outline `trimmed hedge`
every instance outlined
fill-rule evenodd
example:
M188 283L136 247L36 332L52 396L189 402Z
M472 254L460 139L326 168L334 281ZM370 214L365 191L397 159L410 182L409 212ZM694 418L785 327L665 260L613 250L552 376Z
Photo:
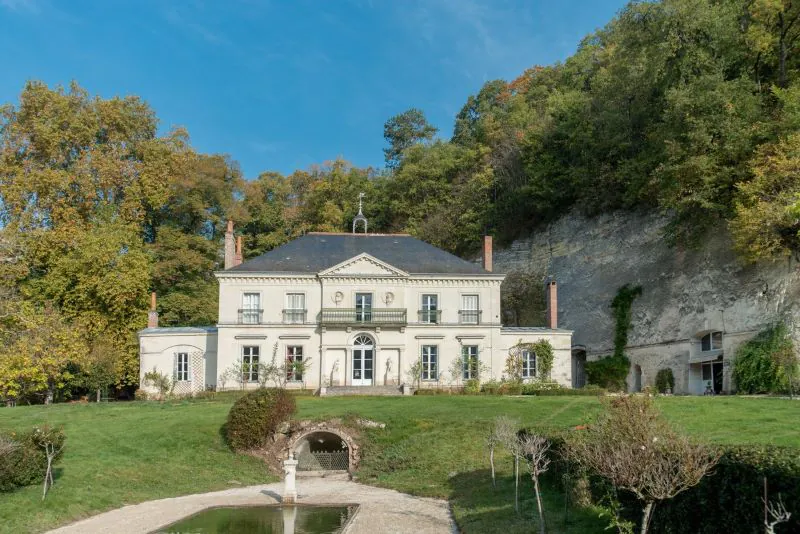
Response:
M722 454L718 465L698 485L667 501L660 502L656 506L649 531L654 534L759 534L764 532L763 518L764 514L763 494L765 476L767 480L769 500L777 503L779 497L792 515L789 522L776 526L776 534L800 533L800 449L769 446L719 447ZM608 493L610 486L607 480L591 475L587 478L582 472L581 468L564 455L565 443L573 431L550 430L545 432L551 442L552 465L551 474L556 481L566 474L573 482L573 493L581 487L586 488L583 496L596 504ZM619 492L624 518L636 522L640 519L642 505L631 493Z
M225 431L228 442L232 449L239 451L253 450L266 445L268 441L275 433L279 425L289 420L296 411L295 397L282 388L261 388L248 393L237 400L231 408L228 415Z
M787 509L792 515L789 521L776 527L776 533L800 533L800 449L795 448L742 446L724 449L719 463L712 474L704 479L699 485L656 507L651 532L667 534L758 533L764 532L763 518L764 514L764 477L766 477L769 500L777 502L779 495Z
M40 428L36 427L29 431L18 435L12 434L1 436L3 442L13 444L13 449L4 454L0 454L0 491L5 492L10 491L16 488L40 483L44 480L47 464L47 458L43 443L52 442L57 450L62 448L65 438L64 434L60 429ZM61 453L55 458L54 463L61 457Z

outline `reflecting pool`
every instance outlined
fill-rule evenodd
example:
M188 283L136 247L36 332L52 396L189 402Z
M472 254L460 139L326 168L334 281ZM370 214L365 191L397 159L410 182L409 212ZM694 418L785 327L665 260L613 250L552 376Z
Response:
M225 534L242 533L265 534L334 534L341 531L355 511L356 506L264 506L220 507L207 509L158 530L153 534Z

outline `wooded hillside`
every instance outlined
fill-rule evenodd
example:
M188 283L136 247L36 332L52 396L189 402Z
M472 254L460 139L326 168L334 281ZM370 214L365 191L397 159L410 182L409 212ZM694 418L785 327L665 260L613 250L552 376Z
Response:
M17 103L0 108L0 322L0 400L51 396L99 383L136 384L139 378L135 332L146 324L147 293L157 291L162 325L214 324L218 293L212 273L221 266L220 242L226 219L232 218L245 240L245 257L255 256L307 231L348 231L362 190L371 231L405 231L460 255L476 251L483 233L494 233L502 244L574 209L590 214L619 209L662 210L673 219L665 238L690 246L714 225L729 224L743 258L769 259L800 251L800 87L797 73L800 3L787 0L669 0L631 3L604 28L584 39L576 53L562 64L532 67L513 81L492 80L462 106L450 140L438 135L420 110L412 109L386 121L386 169L360 169L340 159L284 176L270 171L246 181L230 156L197 154L183 129L159 136L155 111L136 96L105 99L89 95L77 85L52 88L34 81L25 85Z

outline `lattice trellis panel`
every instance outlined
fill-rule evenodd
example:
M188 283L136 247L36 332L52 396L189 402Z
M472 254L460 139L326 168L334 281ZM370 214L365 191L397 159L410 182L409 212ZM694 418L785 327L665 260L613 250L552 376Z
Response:
M180 381L176 382L173 392L176 395L190 395L190 394L204 391L205 387L204 354L201 350L189 354L190 361L191 377L191 381Z

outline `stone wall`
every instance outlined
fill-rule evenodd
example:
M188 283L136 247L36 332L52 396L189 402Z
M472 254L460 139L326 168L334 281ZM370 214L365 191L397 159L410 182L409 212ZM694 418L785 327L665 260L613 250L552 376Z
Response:
M699 344L699 335L710 330L721 330L725 333L726 390L729 386L730 361L737 346L773 321L786 320L800 342L800 266L797 260L788 258L769 263L746 265L739 260L732 249L730 236L724 226L712 231L697 250L669 247L662 238L666 218L650 215L618 213L589 219L576 215L568 215L527 239L518 240L509 247L494 252L495 271L500 272L528 268L549 274L558 281L559 327L574 330L573 345L585 348L589 361L612 351L614 322L609 305L621 285L642 285L643 295L634 302L629 354L634 364L641 366L641 386L652 384L657 368L672 367L682 391L690 392L688 371L690 354Z

